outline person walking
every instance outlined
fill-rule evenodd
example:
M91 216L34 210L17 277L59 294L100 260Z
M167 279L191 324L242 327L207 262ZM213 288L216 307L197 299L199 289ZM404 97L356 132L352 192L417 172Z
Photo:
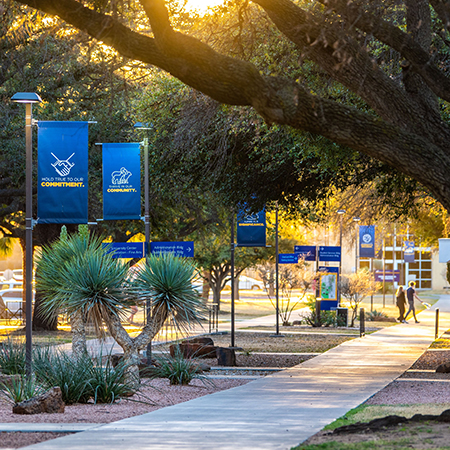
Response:
M397 291L396 294L396 300L397 306L399 310L399 316L397 320L400 322L406 323L405 316L404 316L407 304L405 292L402 286L399 286Z
M415 282L410 280L409 285L409 286L406 292L406 296L409 304L409 308L408 311L405 316L405 323L410 312L412 312L416 323L419 323L416 316L414 303L414 299L416 299L422 303L423 303L421 299L417 296L415 288Z

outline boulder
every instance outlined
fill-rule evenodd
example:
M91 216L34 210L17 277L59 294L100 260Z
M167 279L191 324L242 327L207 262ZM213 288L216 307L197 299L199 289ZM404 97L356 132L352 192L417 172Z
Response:
M436 373L450 373L450 362L446 363L445 363L438 366L436 370Z
M145 378L146 377L151 377L154 370L159 366L156 360L152 359L151 364L147 366L147 358L141 357L138 365L139 371L140 376ZM119 353L110 355L111 363L114 368L123 360L123 353Z
M174 357L178 349L184 358L190 358L194 357L199 358L216 358L216 347L214 346L195 343L180 343L182 344L171 345L169 348L171 357Z
M54 387L38 396L15 405L13 408L13 414L28 414L51 413L64 413L65 405L62 399L62 393L60 387Z
M221 366L225 366L229 367L236 366L236 359L235 350L230 348L217 347L216 350L216 354L218 361L218 365Z
M208 337L194 337L196 338L192 338L184 340L183 343L200 344L202 344L208 346L214 346L214 342L213 342L212 338Z

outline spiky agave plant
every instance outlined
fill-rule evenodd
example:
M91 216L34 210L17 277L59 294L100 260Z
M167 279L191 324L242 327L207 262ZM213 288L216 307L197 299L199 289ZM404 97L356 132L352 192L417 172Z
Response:
M192 283L195 275L195 266L191 261L185 258L176 257L170 253L159 255L152 255L147 258L145 264L141 266L133 283L133 287L136 297L151 301L152 315L152 338L157 334L168 317L172 320L177 329L184 333L203 318L204 307L198 293L193 287Z
M64 312L70 315L73 337L73 351L77 358L82 358L86 355L85 332L85 322L91 322L99 337L104 337L103 323L108 321L113 314L120 318L128 312L129 303L127 286L128 268L118 260L113 258L103 246L101 238L80 232L70 236L63 236L50 246L44 248L37 262L37 285L43 294L42 314L50 316L56 311Z

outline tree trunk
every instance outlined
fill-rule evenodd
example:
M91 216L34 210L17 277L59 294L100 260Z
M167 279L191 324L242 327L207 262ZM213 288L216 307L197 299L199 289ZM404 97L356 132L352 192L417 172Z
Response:
M81 312L77 312L72 315L70 319L71 321L72 345L72 351L73 355L78 361L84 359L88 353L86 343L85 322L84 318Z
M57 315L53 315L49 317L45 317L41 314L41 310L40 306L41 304L42 298L38 290L35 294L33 317L32 318L32 331L57 331ZM23 314L25 314L27 308L25 299L26 273L26 255L25 242L21 237L20 243L22 250L22 261L23 283L23 301ZM33 260L34 258L34 246L33 248Z
M208 302L209 298L210 285L209 284L209 272L207 271L203 271L203 277L202 294L202 298L205 304Z
M220 311L220 295L221 297L220 285L216 285L211 287L213 294L213 303L217 305L218 310Z
M234 291L234 296L235 300L239 300L239 277L236 277L234 280L234 287L233 285Z
M115 316L109 316L107 322L108 327L112 336L122 349L124 354L123 359L125 366L125 376L124 383L134 391L138 390L140 383L139 369L138 365L140 362L138 351L139 350L133 339L128 334L122 325L119 318ZM150 335L148 341L150 343Z

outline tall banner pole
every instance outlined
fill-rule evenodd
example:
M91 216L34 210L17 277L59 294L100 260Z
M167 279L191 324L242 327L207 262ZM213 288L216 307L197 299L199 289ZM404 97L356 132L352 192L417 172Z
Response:
M396 254L396 224L394 224L393 243L393 263L392 280L393 287L392 285L393 291L393 303L395 306L396 302L395 287L394 288L395 280L395 274Z
M235 261L235 255L234 232L234 211L233 211L230 222L231 228L230 250L231 256L230 261L231 259L231 347L234 348L235 346L235 306L234 283Z
M26 267L25 278L25 307L26 329L26 372L28 377L32 377L32 295L33 259L33 241L32 202L33 198L32 193L32 109L32 103L26 103L26 193L26 254L25 263Z
M275 219L276 219L275 226L275 241L276 261L276 335L280 335L279 328L279 251L278 228L278 203L276 204Z

